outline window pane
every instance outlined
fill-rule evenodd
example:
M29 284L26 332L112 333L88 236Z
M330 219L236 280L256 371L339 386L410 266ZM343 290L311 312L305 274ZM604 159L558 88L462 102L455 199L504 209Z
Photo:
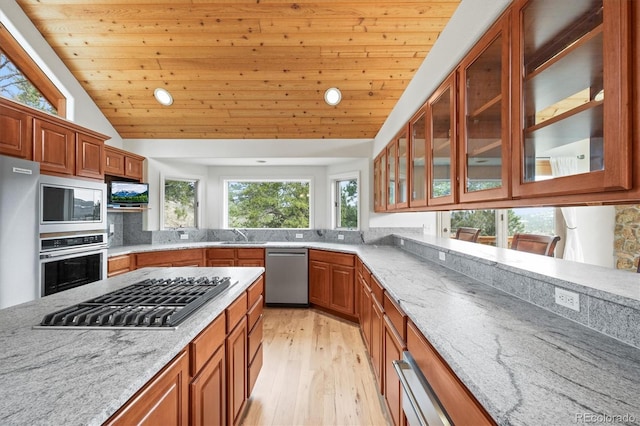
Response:
M336 221L336 228L343 228L358 229L358 183L356 179L346 180L337 181L336 186L337 201L336 212L337 216Z
M310 191L310 181L227 181L227 189L228 193L227 208L228 228L310 228L310 209L309 205Z
M451 237L455 238L456 231L460 227L480 228L480 236L476 242L496 246L496 233L495 210L463 210L461 211L451 211Z
M50 104L41 93L15 65L9 59L0 49L0 95L37 109L53 114L57 115L57 112L53 105Z
M518 208L509 210L509 237L516 233L524 233L550 235L555 235L555 207L541 207L537 208ZM512 226L512 220L514 223Z
M166 179L164 189L165 193L164 200L164 228L176 228L180 227L187 228L193 228L197 227L196 217L197 195L197 181L193 180L172 180Z

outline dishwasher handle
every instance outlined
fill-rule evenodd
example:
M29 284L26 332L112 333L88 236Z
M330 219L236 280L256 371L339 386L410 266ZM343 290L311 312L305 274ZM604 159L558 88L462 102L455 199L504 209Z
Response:
M449 418L422 374L409 353L405 351L403 354L403 360L393 360L392 364L396 372L401 384L403 392L403 399L407 398L402 405L406 415L410 409L413 415L406 418L413 417L419 426L453 426ZM410 426L416 426L412 422Z
M306 257L307 255L306 253L302 253L282 252L269 252L268 251L267 256L272 257Z

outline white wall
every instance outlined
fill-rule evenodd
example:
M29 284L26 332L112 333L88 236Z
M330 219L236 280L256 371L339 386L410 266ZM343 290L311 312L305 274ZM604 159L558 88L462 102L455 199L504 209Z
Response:
M111 137L107 144L118 147L122 147L123 141L119 135L86 92L27 17L14 0L1 0L0 5L0 21L47 75L58 88L67 98L67 119L95 131L102 133Z
M614 249L615 211L615 206L586 206L584 207L577 207L577 215L578 231L583 250L584 258L584 263L587 263L611 268L615 268Z

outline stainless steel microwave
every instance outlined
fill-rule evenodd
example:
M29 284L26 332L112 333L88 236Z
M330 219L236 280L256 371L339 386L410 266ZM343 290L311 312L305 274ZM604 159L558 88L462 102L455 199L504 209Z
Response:
M60 233L67 233L91 231L105 231L107 227L106 211L107 189L106 184L99 182L45 175L41 175L39 183L39 234Z

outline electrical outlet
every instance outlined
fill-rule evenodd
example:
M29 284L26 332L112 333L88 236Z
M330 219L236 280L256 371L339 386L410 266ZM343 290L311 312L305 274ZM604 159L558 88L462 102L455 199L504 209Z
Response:
M115 225L113 224L109 224L109 232L110 234L114 234L115 230Z
M296 239L301 239L303 238L303 234L301 233L296 233L295 236Z
M577 293L568 291L558 287L555 287L555 303L562 306L572 309L579 312L580 311L579 294Z
M344 240L344 235L342 234L338 234L338 240Z
M439 255L439 260L442 261L446 261L446 257L445 252L441 252L440 250Z
M404 246L404 239L400 239L400 245L403 246Z
M187 240L189 239L189 235L185 233L184 234L180 234L180 239L183 240Z

